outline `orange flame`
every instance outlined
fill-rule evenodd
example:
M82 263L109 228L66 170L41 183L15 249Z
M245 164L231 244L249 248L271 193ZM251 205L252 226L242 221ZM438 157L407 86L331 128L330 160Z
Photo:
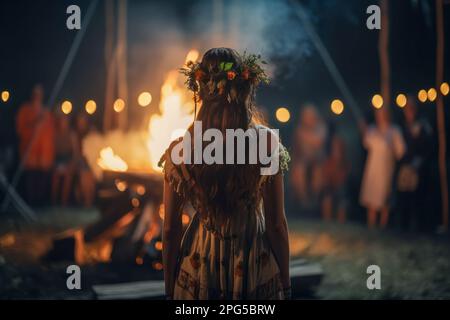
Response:
M159 106L159 113L153 115L150 119L148 127L149 137L147 144L149 151L152 168L160 172L161 170L157 165L162 155L172 141L184 135L188 127L193 121L192 115L194 107L193 98L181 84L183 83L178 70L171 70L168 74L164 83L161 88L161 98ZM186 57L186 61L194 61L198 59L199 53L195 50L191 50Z
M116 155L111 147L105 147L107 148L103 148L100 152L100 158L97 159L97 163L103 170L107 170L123 172L128 170L128 166L126 162L117 155Z

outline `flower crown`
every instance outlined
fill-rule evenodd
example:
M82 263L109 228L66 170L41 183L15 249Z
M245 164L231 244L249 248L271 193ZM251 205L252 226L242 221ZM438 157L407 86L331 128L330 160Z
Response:
M269 84L269 78L261 65L267 64L267 62L261 59L261 55L249 54L245 52L241 57L241 66L235 66L233 62L222 61L219 65L219 70L204 70L199 62L188 61L184 67L179 71L187 77L185 84L189 90L193 91L195 95L200 91L199 83L201 82L206 83L210 94L217 93L221 95L224 94L228 85L243 83L249 81L255 86L261 83ZM228 99L229 101L236 96L236 92L228 92Z

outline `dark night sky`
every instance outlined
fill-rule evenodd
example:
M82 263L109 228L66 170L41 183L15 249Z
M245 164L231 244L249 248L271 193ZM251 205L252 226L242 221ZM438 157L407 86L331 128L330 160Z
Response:
M53 86L76 32L66 29L66 7L71 4L78 4L84 13L90 1L23 1L1 1L0 6L0 37L2 45L0 52L0 89L5 88L11 90L12 96L7 108L15 109L25 98L31 86L37 82L43 83L48 92ZM378 31L368 31L365 26L366 17L365 8L374 1L359 0L339 1L330 0L318 1L302 1L308 9L311 18L364 113L370 113L369 103L371 95L378 91L379 73L377 47ZM419 88L433 86L435 69L434 1L426 1L432 5L429 17L431 25L427 26L426 17L420 8L411 6L414 1L391 1L391 44L392 86L394 92L417 92ZM342 96L310 42L305 41L304 45L310 47L309 52L296 59L273 59L281 76L274 78L273 85L260 90L259 103L271 112L279 105L289 105L294 112L294 120L298 110L305 102L314 102L329 117L328 105L330 100ZM181 40L187 43L196 43L196 34L192 19L203 19L196 12L199 1L194 0L153 3L154 1L129 0L129 24L128 28L129 44L129 70L148 70L153 65L158 66L158 56L155 52L159 42L146 35L149 28L160 28L160 37L166 37L164 23L155 24L151 21L164 21L168 12L172 18L166 20L167 26L176 22L180 28L186 31ZM81 108L86 100L93 98L101 105L103 99L105 71L104 64L104 8L101 0L68 76L59 96L59 100L66 98L73 100L75 107ZM135 77L129 76L130 96L142 89L142 84ZM148 49L148 55L144 52L145 59L133 59L131 52L142 47ZM157 92L162 79L151 84L153 92ZM342 121L352 122L351 115L345 113ZM289 37L292 30L286 28L284 37ZM449 80L449 61L446 68L446 79ZM450 6L446 7L446 18L450 16ZM268 37L277 38L277 34L268 33ZM447 35L450 30L447 18ZM292 126L293 120L284 130Z

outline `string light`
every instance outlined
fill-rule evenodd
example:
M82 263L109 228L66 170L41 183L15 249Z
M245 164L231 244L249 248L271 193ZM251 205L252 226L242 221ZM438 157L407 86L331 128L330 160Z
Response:
M434 88L427 89L429 90L422 89L418 92L417 97L420 102L424 103L428 101L433 102L437 99L438 91ZM277 120L282 123L285 123L289 121L291 116L289 111L286 107L281 107L276 110L275 115ZM331 103L330 107L332 112L337 115L341 115L345 109L344 103L340 99L334 99ZM148 106L152 101L152 95L148 92L144 91L138 95L138 104L143 107ZM384 103L383 98L380 94L375 94L372 98L371 102L373 107L377 109L381 109ZM85 105L85 111L91 115L95 113L97 108L96 102L93 100L88 100ZM113 110L118 113L122 112L125 108L125 100L118 98L113 105ZM73 104L67 100L61 104L61 111L68 116L73 110ZM403 108L406 106L408 100L405 94L398 94L396 98L396 103L398 107ZM447 96L450 92L450 88L449 83L443 82L438 89L443 96ZM10 98L10 92L6 90L1 92L0 97L3 102L7 102Z
M442 95L446 96L448 95L450 90L449 85L449 84L445 82L443 83L442 83L440 87L440 92L441 90Z
M375 94L372 99L372 103L373 107L377 109L381 109L383 106L384 101L383 100L382 96L378 94Z
M152 101L152 97L150 93L148 92L142 92L138 97L138 102L140 106L144 107L148 106L151 102Z
M7 102L9 99L10 95L9 91L5 90L1 92L1 99L3 102Z
M113 108L115 112L119 113L124 110L125 106L125 102L124 100L119 98L119 99L116 100L113 105Z
M61 105L61 111L65 114L67 115L71 113L72 111L72 104L71 102L66 100L67 101L64 101Z
M396 103L398 107L403 108L406 106L407 102L407 98L404 94L401 94L397 95L396 99Z
M95 113L96 111L97 105L96 107L96 102L94 100L90 100L86 102L85 109L87 113L91 115Z
M430 88L427 93L428 97L428 99L430 102L434 102L435 101L437 97L437 93L436 89L432 88Z
M341 115L343 113L344 109L344 105L342 101L338 99L336 99L332 101L331 105L331 109L333 113L337 115Z
M279 122L284 123L288 122L290 118L290 113L288 109L284 107L281 107L276 110L276 117Z
M420 102L425 103L427 101L428 97L427 91L423 89L418 92L418 98Z

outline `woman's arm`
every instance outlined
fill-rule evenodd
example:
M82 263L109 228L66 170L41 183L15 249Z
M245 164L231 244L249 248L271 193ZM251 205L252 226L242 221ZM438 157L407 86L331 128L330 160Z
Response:
M180 198L172 188L165 180L164 187L164 215L163 238L163 256L164 274L166 295L172 298L175 282L176 265L179 254L182 235L182 226L180 210L181 200Z
M266 183L263 196L265 217L266 230L272 250L279 267L282 284L285 289L290 288L289 261L289 247L287 221L286 220L284 205L284 196L283 175L279 173Z

